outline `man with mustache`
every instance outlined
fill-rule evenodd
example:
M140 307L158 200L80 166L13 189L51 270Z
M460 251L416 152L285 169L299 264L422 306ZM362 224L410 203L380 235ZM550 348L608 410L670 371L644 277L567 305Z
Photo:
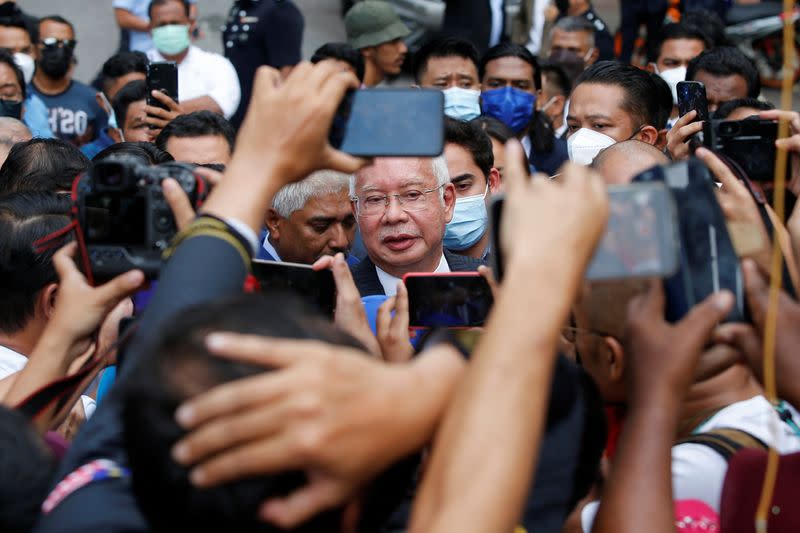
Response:
M395 295L398 283L404 274L411 272L429 272L474 271L482 263L478 260L450 253L442 247L446 224L452 219L455 202L455 187L450 181L446 160L442 156L434 158L375 158L372 164L361 169L350 180L351 203L368 256L353 268L353 277L362 297L375 294Z

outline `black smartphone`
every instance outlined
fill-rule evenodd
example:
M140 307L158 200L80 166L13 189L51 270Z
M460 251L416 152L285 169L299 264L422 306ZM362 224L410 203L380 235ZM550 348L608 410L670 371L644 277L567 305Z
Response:
M726 220L717 200L714 181L707 168L698 160L690 159L669 165L651 168L635 177L633 182L663 182L669 187L674 197L677 211L681 249L679 271L664 282L666 298L666 319L673 322L679 321L693 306L712 294L724 289L730 290L736 298L736 304L725 321L740 322L747 320L743 279L740 263L727 229Z
M704 135L704 145L715 152L723 154L737 163L752 181L774 181L774 176L776 153L775 143L778 133L778 125L777 121L755 118L748 118L738 121L714 120L706 125Z
M176 63L171 62L156 62L148 64L146 78L147 95L146 100L147 105L168 109L166 105L155 99L151 94L153 90L160 91L164 93L176 102L178 102L178 75Z
M443 153L444 135L443 93L439 90L423 89L366 89L350 91L346 94L334 118L329 136L330 145L352 155L364 157L391 156L435 157Z
M458 273L408 273L402 279L408 291L409 305L409 327L413 329L442 327L449 328L461 328L482 327L493 304L492 290L485 279L476 272L460 272Z
M252 265L253 275L259 283L261 291L273 289L288 291L295 293L314 306L323 314L330 317L334 314L336 298L336 287L332 272L328 270L315 271L308 265L294 263L253 260Z
M679 112L680 116L683 116L692 110L697 110L697 115L694 121L709 121L709 115L707 97L705 87L703 83L695 81L681 81L677 83L677 92Z
M604 235L590 263L585 276L587 280L607 280L639 278L662 278L674 274L679 266L679 239L676 207L670 191L664 183L641 183L608 187L609 201L609 218ZM491 203L492 250L496 277L502 279L504 267L502 254L499 247L499 227L503 200L500 196Z

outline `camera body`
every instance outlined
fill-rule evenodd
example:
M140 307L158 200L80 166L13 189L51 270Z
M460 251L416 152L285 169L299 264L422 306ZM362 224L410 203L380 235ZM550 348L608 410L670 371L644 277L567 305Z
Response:
M774 175L776 152L775 142L778 132L778 125L776 121L754 118L747 118L739 121L725 120L712 120L705 123L704 128L704 144L713 151L725 155L737 163L745 172L750 180L760 182L770 182L774 180Z
M172 212L162 192L161 183L167 177L175 179L187 195L196 210L209 191L205 181L194 174L194 165L172 162L147 167L134 159L119 157L98 162L79 178L76 188L77 217L86 245L93 276L99 280L108 279L132 269L141 269L148 279L156 278L160 269L162 255L177 231Z

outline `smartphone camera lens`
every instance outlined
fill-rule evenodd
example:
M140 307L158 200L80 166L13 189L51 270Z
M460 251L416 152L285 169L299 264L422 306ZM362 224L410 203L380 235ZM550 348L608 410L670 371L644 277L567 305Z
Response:
M719 131L721 135L731 136L736 135L740 132L740 124L735 121L728 121L720 123Z

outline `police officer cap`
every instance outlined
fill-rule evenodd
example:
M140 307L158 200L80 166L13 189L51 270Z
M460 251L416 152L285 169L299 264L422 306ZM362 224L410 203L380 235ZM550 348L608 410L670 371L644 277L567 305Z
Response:
M410 31L395 12L390 4L381 0L365 0L355 4L346 14L344 21L349 45L355 49L361 49L366 47L375 46L407 36Z

